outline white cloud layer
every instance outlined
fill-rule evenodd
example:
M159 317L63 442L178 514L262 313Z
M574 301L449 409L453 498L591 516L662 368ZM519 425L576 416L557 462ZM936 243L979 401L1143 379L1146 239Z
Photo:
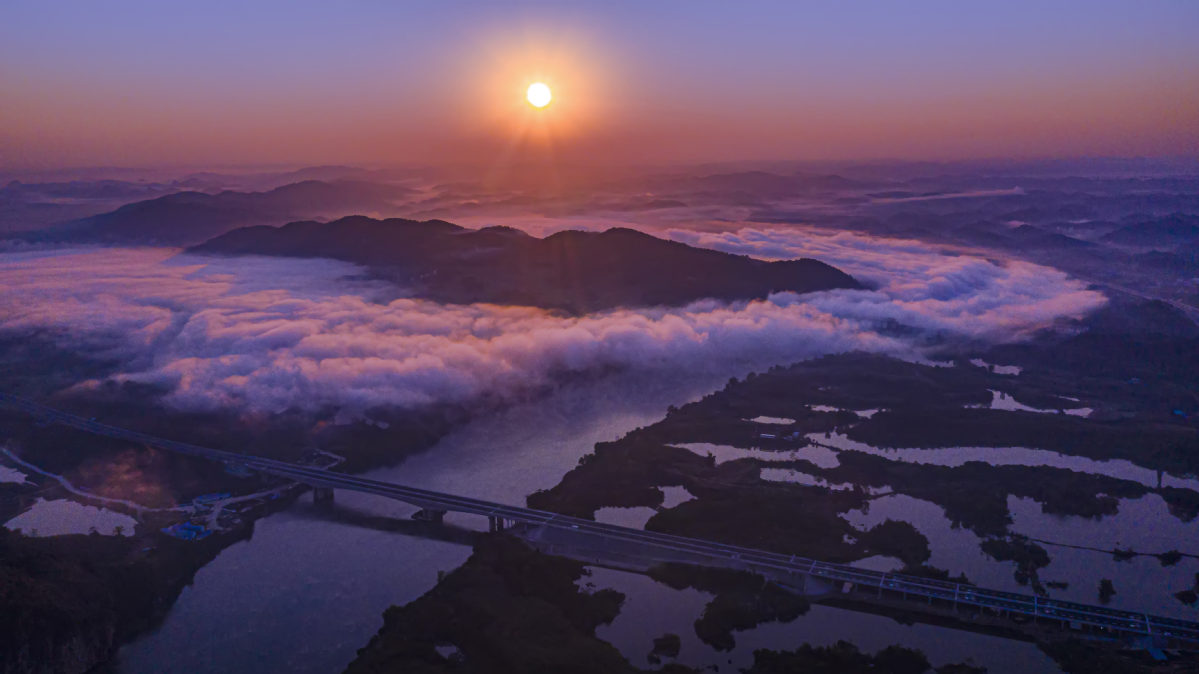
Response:
M868 323L891 319L906 325L998 342L1018 339L1061 318L1077 318L1105 304L1106 298L1063 272L1031 263L1013 260L1002 261L971 254L964 254L912 240L882 238L849 232L831 233L824 229L792 227L773 229L744 229L724 232L668 231L669 237L689 244L766 259L815 258L835 266L876 288L875 292L822 293L810 303L830 313Z
M334 405L353 415L375 405L410 406L439 401L465 401L483 393L505 395L552 381L555 375L614 367L655 368L672 377L698 368L763 367L856 348L917 357L920 338L897 338L884 324L910 326L920 332L1009 341L1063 317L1078 316L1102 304L1104 298L1054 270L1023 263L1000 264L975 257L949 257L921 244L848 235L818 236L792 231L743 231L722 234L673 232L675 238L711 247L769 257L807 256L821 258L879 286L877 290L827 292L801 296L782 292L765 301L732 303L702 301L683 308L622 310L571 318L533 308L486 305L447 305L411 298L392 299L395 289L364 278L362 268L336 261L249 257L224 259L189 256L163 249L104 249L0 254L0 329L14 331L46 330L67 346L101 350L123 362L120 379L157 383L170 390L166 401L181 408L202 409L234 405L264 411Z

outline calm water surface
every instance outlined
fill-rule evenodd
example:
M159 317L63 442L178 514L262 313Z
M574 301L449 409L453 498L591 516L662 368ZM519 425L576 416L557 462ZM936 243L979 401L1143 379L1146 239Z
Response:
M454 569L469 557L469 546L384 530L363 516L407 521L416 508L373 496L339 491L333 514L314 508L306 496L289 509L257 521L252 539L230 546L198 573L158 630L121 649L117 670L125 674L157 673L220 674L239 671L282 671L318 674L341 671L381 626L383 610L415 599L436 585L438 572ZM370 477L520 505L530 492L555 485L596 442L612 440L661 418L669 405L680 405L721 387L727 373L681 381L617 376L563 390L551 397L467 424L433 448L394 467L372 471ZM598 630L636 665L645 666L652 638L666 632L678 633L684 642L679 661L694 665L747 666L754 648L792 649L805 642L827 644L846 638L870 652L894 643L924 649L935 665L967 659L991 666L1018 663L1020 672L1055 672L1057 667L1031 645L925 625L905 626L885 617L819 606L790 624L769 623L736 635L738 649L721 654L698 641L692 626L710 597L697 591L677 591L638 575L596 568L590 582L627 593L627 605L614 623ZM1110 555L1049 547L1054 564L1042 571L1042 579L1078 579L1056 596L1093 602L1098 576L1116 579L1117 605L1194 618L1194 613L1170 597L1199 566L1191 559L1164 571L1154 557L1116 563ZM1044 516L1035 503L1012 499L1016 531L1065 542L1086 541L1170 549L1170 541L1198 541L1196 524L1177 522L1154 497L1121 503L1121 515L1099 521ZM889 518L911 521L930 539L933 564L998 589L1028 590L1015 584L1012 564L995 562L980 552L975 534L951 526L940 506L899 495L875 499L868 511L848 513L847 519L864 528ZM653 512L639 509L603 509L600 519L640 526ZM1129 475L1131 466L1092 463L1074 469ZM840 446L841 451L877 451L899 460L930 460L932 455L895 456L895 450ZM451 514L446 521L465 528L484 529L482 518ZM955 456L938 449L940 462L994 457L994 450ZM669 506L691 497L679 488L669 492ZM1021 454L1016 463L1046 458Z
M416 599L435 585L438 571L456 568L469 556L470 547L330 520L304 496L292 508L257 521L252 538L231 546L198 572L158 630L122 648L117 670L126 674L154 673L221 674L244 671L281 671L316 674L341 671L381 626L384 609ZM531 491L554 486L596 442L614 440L632 429L661 419L669 405L684 404L722 386L729 373L680 381L613 377L560 391L550 398L519 406L462 427L433 448L394 467L372 471L370 477L520 505ZM337 510L354 513L408 520L415 507L369 495L337 491ZM486 521L481 518L450 514L446 522L485 531Z

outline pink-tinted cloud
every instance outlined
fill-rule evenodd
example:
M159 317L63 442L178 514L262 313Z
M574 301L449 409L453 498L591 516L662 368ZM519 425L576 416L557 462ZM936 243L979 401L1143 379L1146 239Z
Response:
M878 290L775 295L765 301L727 303L703 300L686 307L622 310L568 318L534 308L487 305L446 305L397 295L396 287L365 279L362 267L329 260L194 257L163 249L104 249L0 254L0 330L46 330L67 346L102 350L124 363L116 379L160 384L168 390L167 403L190 410L234 406L266 411L336 407L353 416L375 406L412 406L441 401L465 401L482 394L507 395L552 382L557 375L633 366L677 377L700 368L716 371L750 370L856 348L918 358L927 335L1012 340L1064 317L1077 316L1100 305L1104 299L1054 270L1022 263L1002 264L971 256L949 256L922 244L856 236L744 230L725 234L674 233L675 237L714 247L772 257L806 255L824 259L877 284ZM895 323L914 328L906 338L893 337Z
M815 228L792 227L773 229L744 228L736 231L704 232L675 229L667 233L674 239L695 245L766 259L813 257L838 267L875 287L876 291L823 293L811 300L812 305L833 314L865 322L891 320L928 330L998 341L1018 339L1063 318L1078 318L1105 304L1105 296L1059 270L1017 260L1000 260L910 240L883 238L848 232L832 232Z

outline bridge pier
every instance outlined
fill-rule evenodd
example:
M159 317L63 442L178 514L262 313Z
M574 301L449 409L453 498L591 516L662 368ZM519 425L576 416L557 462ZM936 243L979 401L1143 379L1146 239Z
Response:
M826 581L810 575L800 575L798 585L792 584L792 587L804 596L820 596L830 594L835 592L835 588Z
M412 519L414 520L439 524L443 523L446 512L445 510L422 508L412 515Z
M826 587L829 594L853 584L867 594L877 585L877 599L881 604L915 611L920 598L927 599L925 612L937 615L963 613L983 626L1032 631L1034 623L1050 623L1046 610L1053 609L1052 620L1063 624L1068 631L1105 641L1142 641L1188 650L1199 650L1199 622L1053 600L944 581L868 571L847 566L785 556L763 550L738 549L711 541L672 538L650 531L629 529L569 518L533 510L358 477L311 466L254 457L157 438L72 415L0 392L0 406L30 414L39 420L114 439L206 459L244 466L250 470L313 488L314 503L327 503L333 500L334 487L376 495L416 505L431 504L433 510L442 508L488 517L492 532L511 528L533 540L549 531L564 533L567 547L582 551L567 555L609 562L616 568L645 569L661 562L681 562L721 568L760 569L789 586L798 580L805 595ZM511 516L512 522L493 513L501 511ZM916 599L914 604L903 603L903 599Z

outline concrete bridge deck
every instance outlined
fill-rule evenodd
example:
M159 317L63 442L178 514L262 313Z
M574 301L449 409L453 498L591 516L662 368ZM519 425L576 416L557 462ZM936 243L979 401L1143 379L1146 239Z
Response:
M321 490L346 489L385 497L418 506L435 520L448 511L489 517L493 530L520 523L526 529L547 527L578 536L596 537L634 550L646 560L646 566L670 561L751 571L794 587L804 588L810 579L823 586L877 592L879 596L914 598L959 608L974 608L994 614L1026 617L1039 622L1053 622L1072 629L1087 629L1117 637L1191 649L1199 648L1199 623L1136 612L982 588L972 585L861 569L851 566L716 542L612 525L553 513L344 474L323 469L173 441L79 417L16 396L0 393L0 406L19 410L46 422L60 424L99 435L238 466L300 482Z

